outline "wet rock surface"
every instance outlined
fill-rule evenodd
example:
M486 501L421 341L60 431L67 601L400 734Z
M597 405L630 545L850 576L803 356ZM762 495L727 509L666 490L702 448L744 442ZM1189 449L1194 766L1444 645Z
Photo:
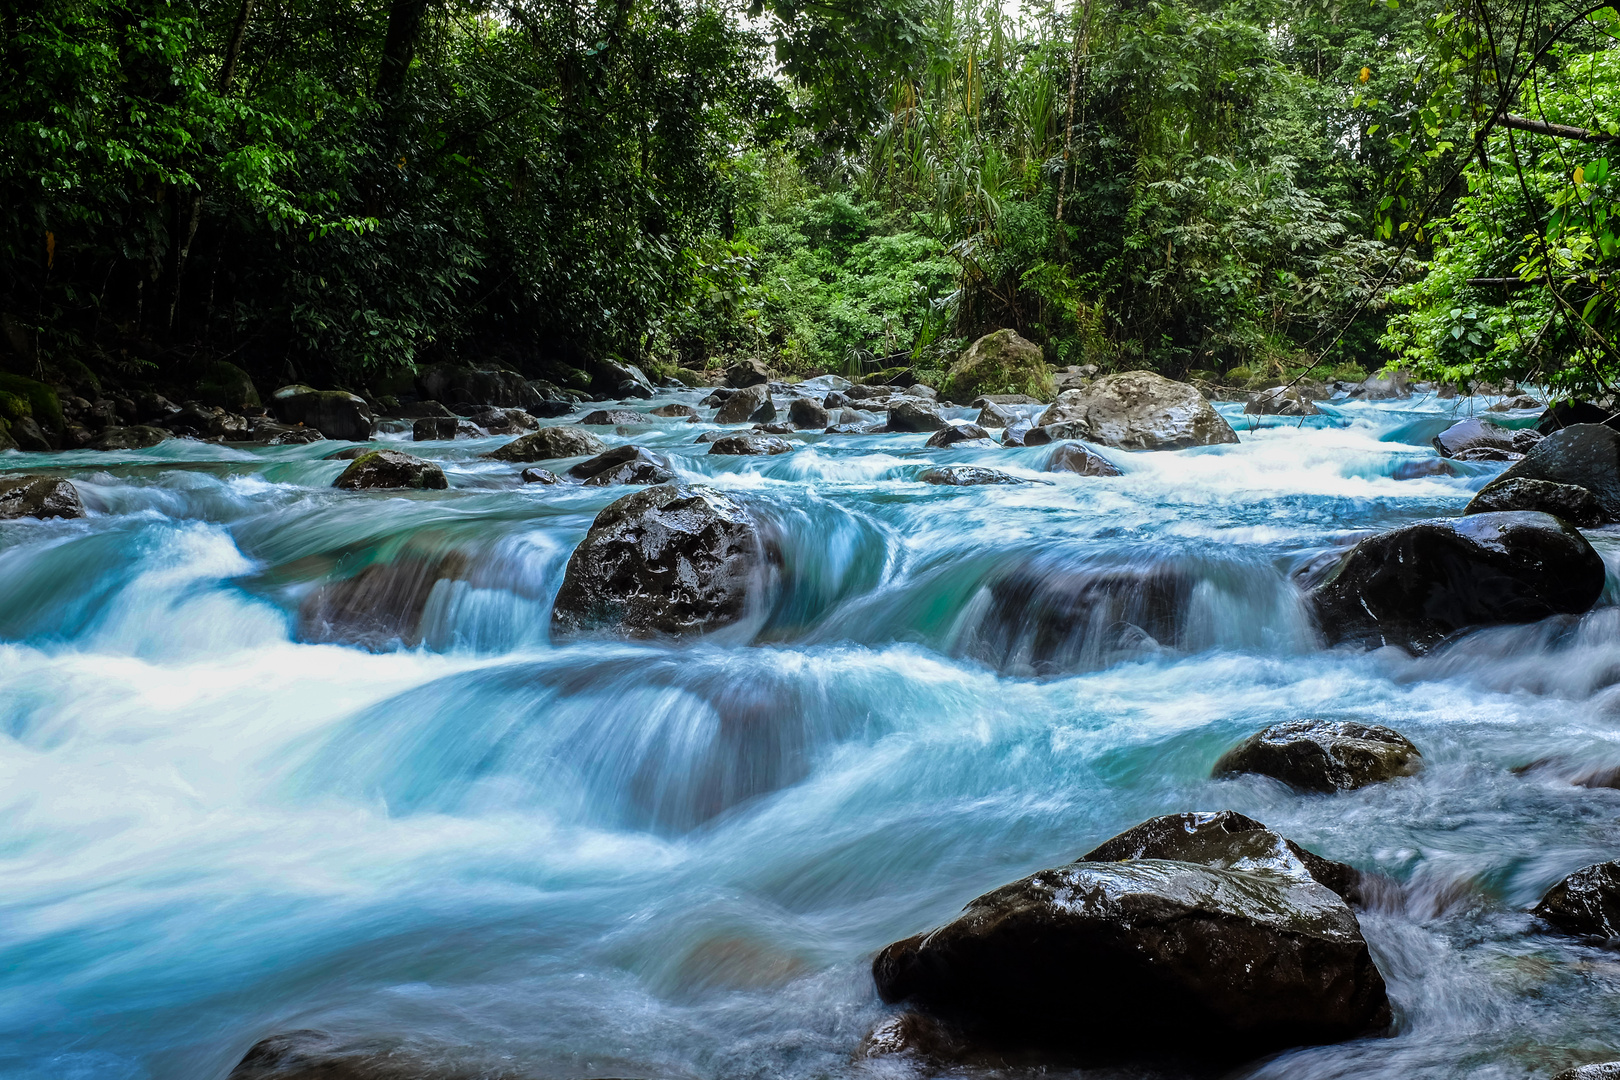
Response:
M1601 509L1606 521L1620 521L1620 433L1602 425L1580 424L1556 430L1534 445L1523 459L1511 465L1499 476L1483 487L1470 505L1470 509L1490 502L1502 488L1518 480L1532 480L1586 488Z
M652 422L647 415L633 410L620 409L594 410L577 421L580 425L595 426L616 426L620 425L635 426L649 426Z
M648 410L651 415L667 418L679 418L696 419L699 415L698 411L691 406L679 403L671 403Z
M768 384L761 382L739 389L720 404L713 421L720 424L730 424L752 422L768 422L776 418L776 409L769 392Z
M45 519L58 518L71 519L84 517L86 512L77 489L70 481L61 478L29 475L0 476L0 520L27 518Z
M561 478L549 470L538 468L528 468L521 471L520 478L524 484L530 484L553 485L561 483Z
M1391 728L1351 721L1312 720L1289 721L1267 727L1223 754L1212 769L1213 776L1222 777L1248 773L1268 776L1302 790L1321 792L1353 789L1415 773L1421 768L1422 756L1412 743Z
M1052 391L1052 375L1043 358L1042 349L1009 328L985 334L970 345L949 369L939 389L950 399L962 402L971 401L980 395L1008 393L1049 396Z
M1080 444L1066 443L1057 447L1046 460L1043 469L1048 472L1069 472L1084 476L1109 477L1122 475L1121 471L1106 459Z
M415 420L412 425L412 441L446 441L458 438L476 438L485 435L474 424L458 417L431 416Z
M789 405L788 416L790 423L797 428L820 430L828 426L830 418L827 408L812 398L795 397Z
M390 562L370 564L352 577L324 583L303 598L298 611L298 636L301 641L345 644L380 652L398 646L415 647L421 644L421 622L430 596L440 580L453 580L465 573L466 559L457 553L432 556L408 555Z
M1620 1080L1620 1061L1597 1063L1579 1066L1558 1073L1552 1080Z
M1183 1057L1212 1063L1242 1059L1286 1047L1350 1039L1383 1029L1391 1019L1383 978L1373 963L1354 914L1341 898L1310 876L1294 853L1261 837L1253 863L1240 856L1227 868L1188 861L1127 855L1120 861L1082 861L1039 873L976 898L951 924L887 946L873 962L874 979L885 1002L905 1002L938 1018L972 1043L1015 1049L1032 1048L1084 1059ZM1154 848L1154 836L1140 842L1109 841L1123 852ZM1217 849L1232 846L1215 836Z
M974 423L952 422L934 433L924 444L929 447L945 447L965 442L980 440L989 441L989 433Z
M1130 372L1103 377L1085 389L1066 391L1037 419L1037 426L1073 425L1052 438L1080 438L1089 442L1132 450L1168 450L1238 442L1236 433L1194 387L1147 372Z
M1518 456L1528 452L1543 439L1536 431L1527 429L1514 430L1477 418L1470 418L1458 422L1436 436L1432 441L1438 452L1444 457L1461 457L1470 451L1491 450Z
M1540 512L1481 513L1457 519L1423 522L1361 540L1312 592L1327 640L1372 645L1391 644L1422 652L1454 632L1477 626L1532 622L1557 614L1579 614L1589 610L1601 594L1605 576L1603 561L1573 526Z
M519 462L540 461L602 453L607 445L595 435L572 426L543 427L530 435L523 436L493 451L488 457L497 460Z
M171 437L170 433L154 426L142 425L125 426L106 429L89 444L89 449L104 451L118 451L150 448Z
M1536 511L1559 517L1581 528L1595 528L1612 522L1611 518L1588 489L1574 485L1522 478L1513 478L1479 493L1464 510L1467 514L1513 511Z
M385 489L389 488L446 489L449 485L442 468L435 464L402 452L390 450L373 450L357 456L334 482L333 487L352 490Z
M1313 416L1321 414L1310 395L1298 387L1278 386L1250 395L1244 409L1245 414L1254 415L1302 416Z
M569 476L589 486L604 486L616 484L663 484L675 479L668 458L635 445L625 445L608 450L567 470Z
M535 1074L514 1071L498 1062L457 1060L461 1055L445 1047L402 1039L343 1039L318 1030L298 1030L271 1036L252 1046L226 1080L537 1080Z
M888 416L888 425L890 430L908 432L931 432L940 430L947 426L945 419L941 415L937 406L931 402L919 399L903 398L890 405Z
M1548 891L1534 908L1533 913L1558 931L1571 935L1608 939L1620 938L1620 862L1605 862L1587 866L1568 876Z
M958 486L1002 485L1028 484L1032 481L995 470L970 466L942 466L925 469L916 476L919 481L935 485Z
M571 556L552 614L552 634L563 637L585 632L632 637L687 637L719 629L743 619L752 605L768 602L779 561L775 540L746 505L713 489L664 485L639 491L611 504L598 514L589 532Z
M794 448L794 444L774 435L755 434L757 435L725 435L712 441L709 453L719 455L750 456L768 456L791 452Z
M305 386L291 385L277 390L272 396L270 407L275 416L284 423L317 429L328 439L363 442L370 439L377 421L363 398L343 391L319 391Z

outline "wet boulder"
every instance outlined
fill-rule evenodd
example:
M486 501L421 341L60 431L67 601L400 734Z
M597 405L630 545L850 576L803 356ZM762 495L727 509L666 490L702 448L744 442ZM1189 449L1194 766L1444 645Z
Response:
M932 432L945 428L947 423L940 413L937 404L921 399L899 398L891 404L888 414L888 426L891 431L904 432Z
M1602 592L1605 576L1603 561L1573 526L1541 512L1502 512L1423 522L1361 540L1312 592L1321 627L1330 641L1374 645L1399 645L1420 653L1452 633L1473 627L1537 621L1557 614L1581 614L1590 609Z
M735 623L770 600L780 559L774 537L746 505L711 488L666 485L641 490L615 501L599 513L586 537L572 554L552 613L552 635L605 634L635 638L681 638L710 632Z
M1587 401L1557 402L1549 406L1537 421L1536 430L1543 435L1549 435L1561 429L1581 425L1601 425L1620 430L1620 412L1612 407L1601 406Z
M981 399L980 411L975 421L977 425L983 428L1006 428L1016 423L1021 418L1019 413L993 401Z
M597 365L598 375L593 385L600 390L616 394L622 399L626 397L651 398L654 393L654 387L643 371L635 365L610 357L599 361Z
M882 998L936 1016L969 1043L1088 1059L1152 1059L1172 1056L1222 1064L1293 1046L1342 1041L1382 1030L1392 1019L1384 984L1349 905L1308 874L1274 864L1300 860L1276 858L1223 865L1128 855L1119 861L1082 861L1040 872L976 898L957 919L936 930L889 945L874 960L873 973Z
M725 369L725 385L734 388L742 388L769 383L771 379L769 370L763 362L756 359L737 361Z
M562 482L561 478L549 470L533 467L522 470L520 477L524 484L554 485Z
M1122 475L1121 471L1110 462L1081 444L1069 442L1059 445L1047 459L1043 469L1048 472L1071 472L1082 476L1111 477Z
M816 430L824 429L830 422L830 416L827 408L812 398L796 397L790 403L788 413L789 422L796 428Z
M172 433L200 438L227 441L244 441L248 438L250 425L246 417L230 413L222 408L188 400L181 410L170 418L166 426Z
M1506 482L1491 485L1476 496L1465 509L1465 514L1513 511L1536 511L1559 517L1581 528L1595 528L1611 522L1611 518L1588 489L1574 485L1522 478L1510 478Z
M317 1030L297 1030L265 1038L251 1047L225 1080L536 1080L537 1073L515 1071L508 1062L486 1060L471 1052L400 1038L340 1038Z
M153 447L171 437L169 432L156 427L145 425L131 425L106 429L89 444L89 449L101 451L118 451L142 449Z
M1016 485L1036 482L991 469L969 466L942 466L925 469L917 474L917 480L928 484L950 486Z
M633 410L620 409L596 410L589 413L578 421L579 425L598 426L648 426L651 422L647 415Z
M1390 728L1356 722L1307 719L1284 722L1267 727L1224 753L1211 772L1216 777L1255 774L1271 777L1300 790L1323 792L1354 789L1416 773L1422 767L1422 755L1411 742Z
M86 517L86 512L76 487L69 481L61 478L32 475L0 476L0 521L27 517L40 519L61 518L71 519Z
M773 455L791 452L794 448L794 444L773 435L754 434L756 435L724 435L720 438L713 440L709 451L710 455L727 455L750 456Z
M1408 375L1404 370L1384 373L1377 373L1368 377L1350 391L1350 398L1372 401L1405 399L1412 396L1412 387Z
M949 369L939 389L951 401L968 402L984 394L1019 393L1049 400L1053 392L1052 374L1045 362L1041 347L1025 339L1012 329L1002 329L986 334L971 344Z
M1605 862L1587 866L1568 876L1547 892L1532 912L1558 931L1575 936L1611 939L1620 937L1620 862Z
M317 429L328 439L363 442L369 440L375 427L375 418L365 400L353 394L342 391L318 391L306 386L293 385L279 388L272 396L270 407L275 416L284 423Z
M667 483L675 478L668 459L638 446L625 445L610 449L569 469L567 475L582 482L587 486L605 486L617 484L633 484L646 485Z
M254 416L249 418L247 437L248 441L276 445L304 444L323 440L323 436L318 431L297 425L287 425L266 416Z
M225 361L214 361L207 365L197 387L197 398L206 404L219 407L233 413L241 413L248 409L260 407L260 397L249 375L242 368Z
M776 409L767 384L759 383L738 390L732 394L720 405L714 418L715 423L728 424L751 422L768 422L776 418Z
M469 421L491 435L516 435L537 430L539 426L538 420L524 410L515 408L485 407L469 414Z
M1479 418L1467 418L1451 426L1433 438L1433 445L1442 456L1456 458L1471 450L1491 449L1519 456L1529 452L1543 437L1536 432L1528 429L1512 430Z
M1569 1069L1557 1074L1552 1080L1620 1080L1620 1061L1612 1062L1588 1064Z
M1248 415L1272 415L1298 417L1319 415L1320 411L1316 406L1310 395L1300 388L1287 386L1279 386L1263 390L1249 396L1244 411Z
M550 426L519 438L498 448L489 455L491 459L513 462L532 462L602 453L607 445L597 436L573 426Z
M1167 450L1239 442L1235 432L1194 387L1147 372L1138 371L1106 376L1084 389L1066 391L1038 418L1037 426L1071 425L1053 438L1080 438L1089 442L1131 450Z
M466 558L458 553L438 555L410 554L386 563L372 563L353 576L321 584L305 596L298 611L298 639L303 642L344 644L380 652L397 646L416 647L422 642L422 620L431 594L440 581L455 580L466 573Z
M1025 446L1030 432L1036 430L1027 420L1019 420L1004 429L1001 442L1003 446L1014 447Z
M404 488L441 490L449 488L448 481L441 467L435 464L402 452L390 450L373 450L357 456L334 482L332 487L349 490L392 489Z
M1487 504L1495 498L1499 490L1517 480L1532 480L1583 488L1590 492L1608 522L1620 520L1620 432L1597 424L1580 424L1556 430L1534 445L1523 459L1513 464L1480 490L1468 509Z
M471 422L455 416L432 416L414 420L412 427L412 441L436 441L453 440L459 438L481 438L485 433Z
M691 406L679 403L669 403L649 410L651 415L667 418L673 418L698 419L699 413Z
M977 425L959 421L948 421L945 427L939 429L926 441L925 446L939 448L947 447L960 443L982 440L989 441L989 433Z

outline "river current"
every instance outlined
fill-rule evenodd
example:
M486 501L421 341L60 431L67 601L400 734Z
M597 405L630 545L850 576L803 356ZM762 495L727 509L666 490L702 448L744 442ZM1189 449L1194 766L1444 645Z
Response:
M257 1039L295 1028L412 1039L549 1077L804 1078L913 1075L904 1060L857 1060L861 1039L885 1014L869 973L876 949L951 918L974 895L1082 853L1143 818L1187 810L1238 809L1313 850L1401 883L1360 920L1398 1016L1393 1035L1293 1051L1237 1070L1251 1077L1545 1077L1573 1063L1620 1058L1620 954L1543 933L1525 910L1574 868L1620 855L1620 790L1571 785L1572 769L1620 763L1620 529L1587 533L1612 568L1604 602L1584 618L1469 633L1428 656L1324 648L1293 575L1370 531L1457 512L1499 466L1459 464L1435 476L1431 435L1486 400L1330 404L1314 419L1249 418L1222 404L1242 443L1173 453L1103 452L1125 472L1115 479L1040 472L1051 447L925 449L923 435L795 436L804 445L781 457L712 457L692 438L712 426L649 417L648 427L594 431L670 454L680 478L744 495L784 538L781 599L746 625L686 647L548 641L549 608L571 550L620 488L520 486L517 467L481 458L507 438L401 445L444 466L449 491L334 491L339 443L250 448L179 441L125 453L0 454L0 469L70 475L91 513L85 520L0 522L0 1071L4 1080L221 1080ZM1114 624L1039 670L984 648L985 583L1012 564L1067 570L1161 564L1183 567L1198 583L1172 635ZM1421 775L1337 795L1299 795L1265 778L1209 779L1219 753L1266 723L1308 716L1363 719L1398 729L1424 752ZM411 645L312 643L310 595L371 565L432 566L458 566L428 594ZM912 477L943 463L986 464L1045 484L936 488ZM1520 775L1515 768L1549 757L1564 764Z

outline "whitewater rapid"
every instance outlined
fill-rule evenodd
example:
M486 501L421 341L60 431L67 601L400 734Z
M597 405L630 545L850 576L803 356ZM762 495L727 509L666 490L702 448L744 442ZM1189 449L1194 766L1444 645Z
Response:
M221 1079L258 1038L296 1028L409 1037L557 1078L909 1076L906 1064L855 1060L860 1040L883 1015L868 967L883 944L943 922L982 891L1078 855L1138 820L1182 810L1238 809L1321 854L1404 882L1403 893L1360 917L1398 1016L1393 1036L1295 1051L1239 1071L1252 1077L1544 1077L1571 1063L1620 1056L1620 962L1612 952L1540 933L1524 909L1579 865L1620 856L1620 792L1512 770L1541 758L1620 765L1620 607L1613 606L1620 530L1587 533L1612 568L1604 603L1585 618L1475 632L1429 656L1324 649L1292 574L1367 532L1455 513L1500 466L1456 464L1457 476L1426 475L1434 432L1485 402L1420 400L1332 407L1308 421L1249 418L1223 404L1241 443L1172 453L1104 452L1125 475L1106 479L1041 472L1049 447L924 449L925 435L807 436L791 455L719 458L691 440L710 425L659 419L603 438L669 453L680 477L744 495L783 536L783 598L747 630L684 647L548 641L549 608L571 550L620 488L520 486L515 467L481 458L505 438L407 446L445 467L447 492L336 492L338 443L252 449L172 440L143 452L0 455L0 469L70 475L91 513L84 519L0 523L0 1078ZM1077 569L1175 565L1200 582L1174 642L1123 633L1038 675L986 649L984 584L1013 564ZM1304 716L1351 717L1392 726L1417 743L1428 766L1419 776L1334 796L1298 795L1262 778L1208 779L1221 751L1269 722ZM431 589L414 648L313 643L300 611L314 591L370 566L450 555L464 568ZM936 488L913 478L935 464L984 464L1044 484Z

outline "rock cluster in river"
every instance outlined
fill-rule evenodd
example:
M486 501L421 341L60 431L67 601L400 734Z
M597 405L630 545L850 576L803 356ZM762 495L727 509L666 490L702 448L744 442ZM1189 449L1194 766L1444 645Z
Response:
M768 602L779 560L774 538L748 507L729 496L708 488L667 485L646 488L612 503L598 514L589 532L571 556L552 612L553 635L602 634L635 638L681 638L713 631L741 620L753 606Z
M1222 777L1248 773L1267 776L1303 790L1322 792L1353 789L1415 773L1421 768L1422 755L1410 741L1390 728L1353 721L1312 719L1288 721L1267 727L1226 752L1214 765L1213 776Z
M1154 819L1108 842L1076 862L1039 873L971 900L960 917L933 931L893 943L874 959L873 974L884 1001L907 1004L951 1030L959 1044L1077 1059L1181 1057L1220 1063L1297 1045L1344 1040L1384 1029L1392 1019L1384 984L1349 905L1316 875L1298 848L1243 816L1227 812ZM1330 881L1344 878L1330 861L1311 858Z

